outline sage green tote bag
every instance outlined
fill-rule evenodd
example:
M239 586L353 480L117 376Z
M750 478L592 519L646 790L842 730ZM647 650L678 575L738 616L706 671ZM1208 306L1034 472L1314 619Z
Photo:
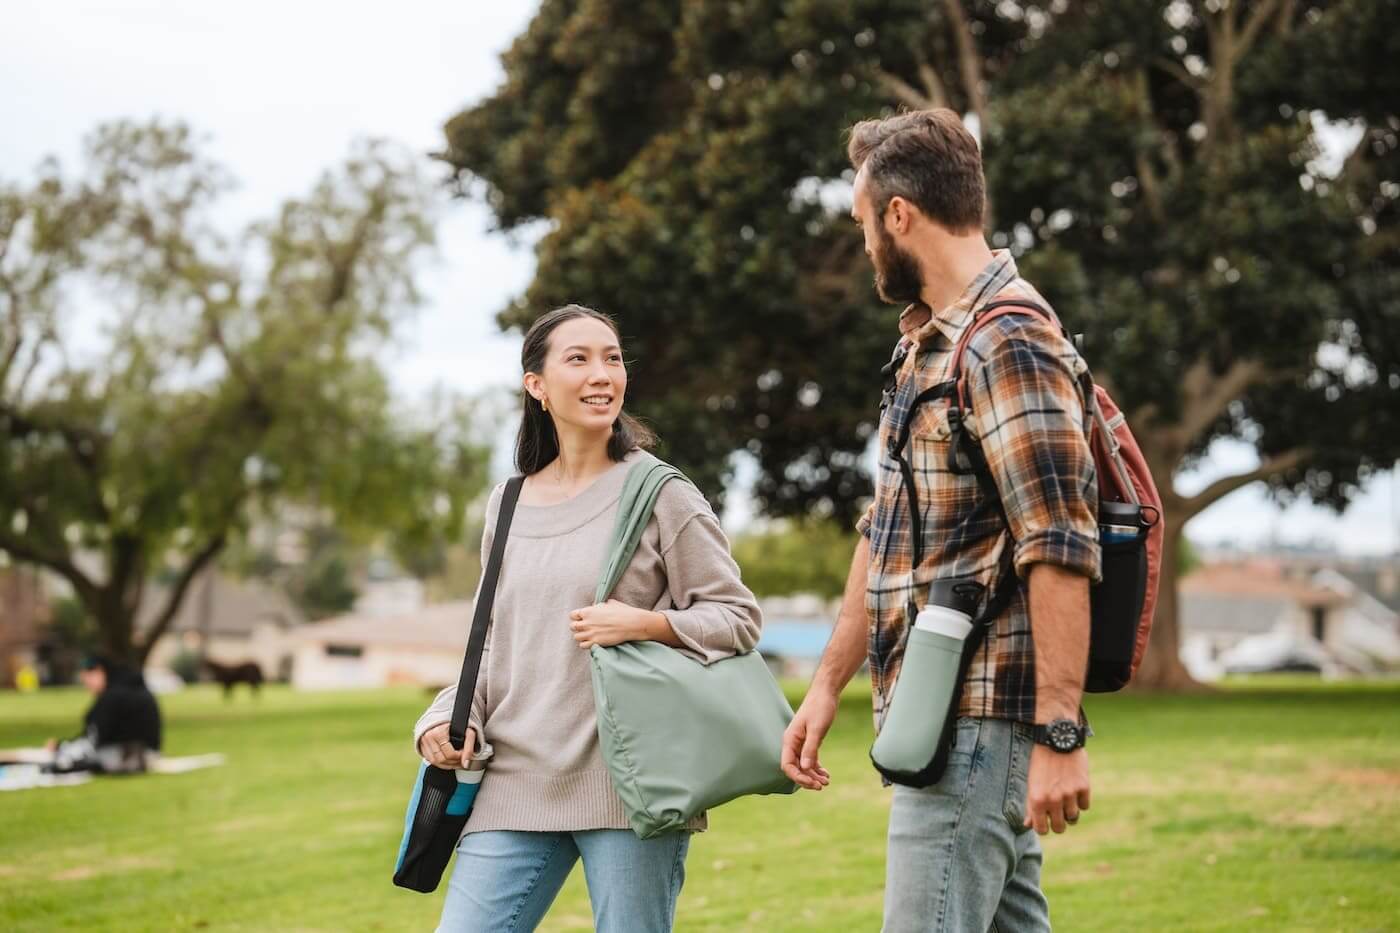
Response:
M591 649L592 679L602 754L635 834L645 839L684 828L688 820L703 811L748 794L793 793L797 788L780 770L781 738L794 713L757 650L705 665L668 646L655 642L635 642ZM663 485L670 480L689 481L667 463L648 461L632 467L624 484L616 525L594 602L605 602L630 562Z

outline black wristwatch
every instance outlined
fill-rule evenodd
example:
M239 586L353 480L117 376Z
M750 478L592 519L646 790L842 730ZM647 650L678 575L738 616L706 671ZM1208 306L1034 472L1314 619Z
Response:
M1036 725L1033 730L1032 737L1035 742L1047 746L1053 750L1062 753L1069 753L1084 746L1091 732L1087 726L1082 726L1073 720L1059 717L1048 724Z

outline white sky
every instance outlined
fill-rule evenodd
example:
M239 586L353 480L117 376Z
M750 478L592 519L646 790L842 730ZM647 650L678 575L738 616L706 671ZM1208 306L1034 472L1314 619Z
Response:
M40 158L53 153L75 169L82 138L99 122L122 117L184 119L206 138L205 152L225 164L242 183L224 207L231 226L270 214L284 198L305 193L319 173L339 162L359 136L381 136L427 153L441 145L441 124L465 104L491 92L502 78L497 56L526 25L536 5L522 0L488 3L403 0L399 3L309 2L178 3L160 0L11 0L0 33L0 179L27 182ZM513 244L492 229L489 214L479 203L447 204L439 230L439 259L424 269L421 281L428 302L384 356L395 385L412 397L438 386L469 393L515 383L519 338L497 333L493 315L528 284L534 264L529 242ZM1201 542L1326 541L1349 553L1400 551L1400 512L1394 475L1386 473L1342 516L1301 503L1283 512L1269 504L1258 487L1242 489L1200 516L1189 527L1189 536ZM1194 491L1214 477L1255 463L1247 445L1221 443L1201 470L1177 480L1182 491ZM742 496L735 496L725 524L742 525L749 514Z

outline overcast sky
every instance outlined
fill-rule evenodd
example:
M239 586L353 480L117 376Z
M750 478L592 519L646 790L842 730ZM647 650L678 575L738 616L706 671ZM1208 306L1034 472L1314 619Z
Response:
M497 56L526 25L535 5L517 0L493 3L404 0L396 4L343 2L177 3L159 0L10 0L0 32L0 179L26 182L40 158L53 153L74 167L83 136L104 119L156 117L186 120L206 138L205 153L223 162L241 182L223 211L233 225L270 214L284 198L305 193L319 173L343 159L355 138L378 135L426 152L441 146L441 123L465 104L490 92L503 77ZM497 333L493 315L528 283L534 265L530 247L492 231L489 214L478 204L454 203L442 212L439 260L425 267L421 283L428 301L384 358L395 383L405 394L419 397L439 385L469 394L515 382L519 338ZM1280 512L1254 486L1236 493L1193 521L1188 534L1199 542L1322 539L1349 553L1400 551L1400 513L1394 476L1386 474L1343 516L1302 504ZM1177 481L1182 491L1194 491L1214 477L1256 462L1245 444L1219 444L1203 468ZM748 514L740 496L725 523L740 526Z

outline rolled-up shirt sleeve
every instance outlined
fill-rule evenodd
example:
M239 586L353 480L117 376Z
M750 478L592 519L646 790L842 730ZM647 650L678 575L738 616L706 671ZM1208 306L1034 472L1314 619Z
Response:
M673 504L667 512L681 511L684 515L668 541L663 539L661 552L665 568L670 608L660 609L686 650L705 664L752 650L758 643L763 620L755 596L742 582L739 569L732 556L728 540L704 497L688 483L673 479L660 494L682 504L678 510Z
M868 538L870 537L874 519L875 511L875 502L872 501L857 521L855 527L858 533L862 536Z
M1097 489L1095 467L1085 430L1085 408L1078 377L1084 364L1063 336L1041 320L1018 316L999 319L972 340L967 358L972 427L1003 504L1015 543L1014 560L1017 573L1025 577L1035 563L1049 563L1074 571L1097 582L1101 575L1101 557L1097 529Z

